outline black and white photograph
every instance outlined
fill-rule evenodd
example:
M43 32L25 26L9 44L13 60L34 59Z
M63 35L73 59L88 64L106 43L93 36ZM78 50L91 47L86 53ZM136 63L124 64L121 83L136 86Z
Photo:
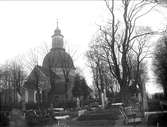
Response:
M167 0L0 0L0 127L167 127Z

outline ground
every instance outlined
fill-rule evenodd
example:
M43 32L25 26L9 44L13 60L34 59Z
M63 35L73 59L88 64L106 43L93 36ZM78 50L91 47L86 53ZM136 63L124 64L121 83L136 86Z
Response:
M91 111L89 112L84 115L78 119L78 117L69 118L68 120L59 120L59 122L55 121L48 122L48 124L44 123L44 124L29 125L25 124L28 122L22 117L21 113L22 114L19 110L12 110L11 115L12 113L12 117L10 118L9 127L158 127L164 127L161 125L147 126L146 124L142 123L127 125L124 124L123 119L121 115L121 114L116 111L118 109L109 109L105 110L99 109L101 110ZM57 124L58 123L60 124Z

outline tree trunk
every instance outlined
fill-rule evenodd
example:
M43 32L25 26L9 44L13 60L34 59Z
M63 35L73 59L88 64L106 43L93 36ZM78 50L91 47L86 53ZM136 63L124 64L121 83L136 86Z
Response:
M102 108L104 109L107 103L106 90L107 89L103 89L101 92L101 100Z
M51 106L49 105L53 104L54 98L54 89L56 88L50 88L52 89L48 92L47 99L48 106Z
M146 84L142 83L142 100L143 110L144 112L148 110L148 108L147 95L145 85Z
M120 90L121 99L124 104L124 105L128 105L128 98L129 100L128 95L128 87L126 86L122 86Z
M100 105L101 103L101 90L98 89L98 93L99 99Z
M104 93L102 91L101 96L101 100L103 110L105 108L105 104Z
M68 99L68 81L65 81L65 98L67 102Z

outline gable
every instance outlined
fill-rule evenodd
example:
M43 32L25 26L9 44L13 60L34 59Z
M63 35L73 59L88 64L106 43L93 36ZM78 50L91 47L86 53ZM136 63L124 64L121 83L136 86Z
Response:
M42 69L37 66L36 65L30 74L27 78L24 84L24 87L28 89L34 89L34 90L38 88L43 90L48 89L52 88L51 87L49 77L42 71L40 70Z

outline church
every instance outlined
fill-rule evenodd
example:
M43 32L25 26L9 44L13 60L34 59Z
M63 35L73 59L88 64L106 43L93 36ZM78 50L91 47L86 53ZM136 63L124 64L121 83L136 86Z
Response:
M48 101L54 103L60 101L72 100L73 99L72 90L73 86L74 78L76 74L75 69L72 58L71 57L66 51L64 47L64 43L63 39L64 37L61 32L61 31L58 26L57 22L57 27L52 36L52 46L50 50L46 55L43 60L42 66L36 65L32 71L27 78L24 84L25 92L25 102L28 103L37 103L37 101L43 103L48 103Z

